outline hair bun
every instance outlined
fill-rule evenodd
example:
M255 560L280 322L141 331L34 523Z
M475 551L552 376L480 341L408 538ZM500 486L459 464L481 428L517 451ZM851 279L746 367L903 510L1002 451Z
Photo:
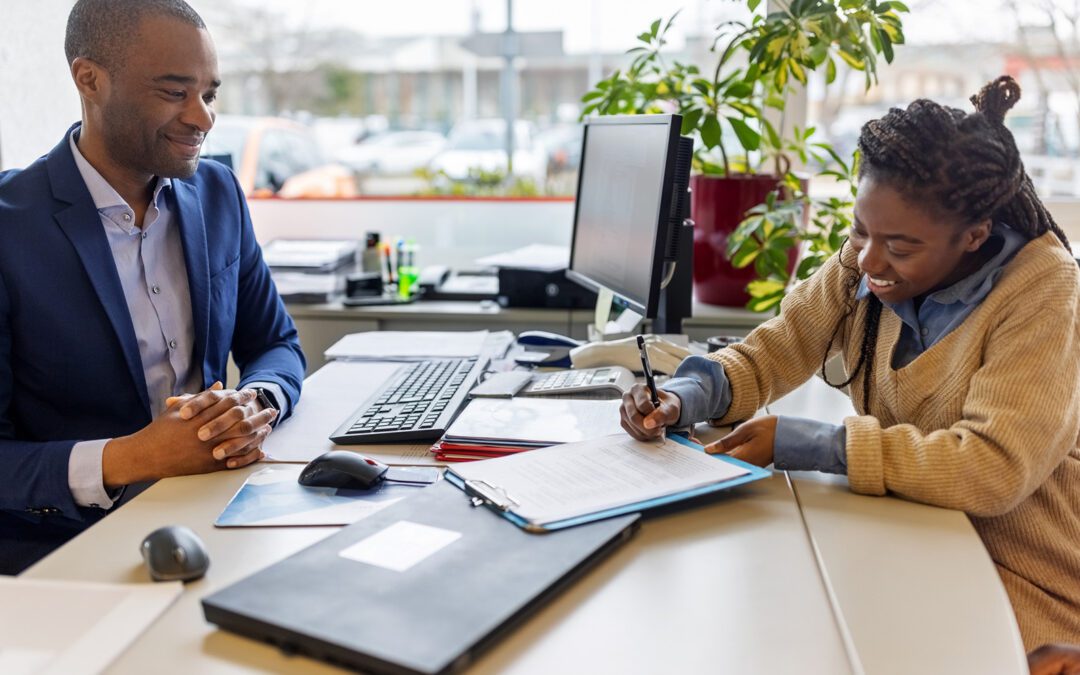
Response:
M994 123L1002 124L1006 113L1014 106L1021 96L1021 91L1019 86L1011 76L1004 75L985 85L976 95L970 98L977 111L983 114Z

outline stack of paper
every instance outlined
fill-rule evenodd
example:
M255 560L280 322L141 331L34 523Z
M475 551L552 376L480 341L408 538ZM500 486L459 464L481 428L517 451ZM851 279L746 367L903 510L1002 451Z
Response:
M490 458L548 446L594 439L621 432L619 417L620 400L552 399L528 398L496 399L485 398L473 399L451 425L442 439L432 448L438 460L450 462Z
M374 331L346 335L324 352L325 359L390 361L399 360L424 360L434 358L454 358L478 356L484 351L488 330L466 332Z

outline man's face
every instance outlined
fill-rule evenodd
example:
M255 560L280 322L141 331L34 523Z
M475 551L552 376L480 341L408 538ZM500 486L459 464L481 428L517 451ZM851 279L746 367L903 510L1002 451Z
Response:
M143 174L186 179L194 174L198 165L200 147L215 120L214 103L219 82L216 53L208 33L180 20L166 17L150 17L143 20L131 43L125 47L125 64L109 71L109 91L101 106L103 133L106 150L116 164Z
M858 253L859 269L868 276L868 288L882 301L895 304L947 287L969 274L970 254L978 249L989 235L990 222L966 226L942 220L931 215L928 210L913 204L890 186L865 176L859 183L854 210L855 221L848 240Z

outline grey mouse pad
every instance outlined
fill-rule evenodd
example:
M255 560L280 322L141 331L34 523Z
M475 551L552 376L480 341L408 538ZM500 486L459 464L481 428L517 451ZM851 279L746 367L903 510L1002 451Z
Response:
M313 657L368 672L389 673L450 673L466 667L480 651L636 531L637 514L547 534L529 534L485 508L474 508L465 494L443 480L292 556L203 599L204 617L222 628Z

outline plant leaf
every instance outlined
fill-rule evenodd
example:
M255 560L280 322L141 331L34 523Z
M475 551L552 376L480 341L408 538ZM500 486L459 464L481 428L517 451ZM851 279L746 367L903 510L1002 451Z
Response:
M746 240L743 244L731 257L731 263L737 270L748 266L754 261L761 249L757 247L753 240Z
M716 147L720 143L721 135L721 127L715 113L709 112L705 116L700 129L700 133L703 144L709 149Z
M739 139L740 143L745 150L751 151L759 149L761 139L760 134L755 131L747 124L743 120L733 117L727 117L727 119Z
M784 291L780 291L758 298L753 298L747 303L746 307L750 310L756 312L765 312L779 305L784 296Z
M759 297L768 296L784 290L785 286L780 280L771 277L769 278L756 280L752 281L747 285L746 289L749 294L754 297Z
M683 119L681 131L681 135L689 135L693 130L697 128L702 115L703 111L699 109L694 109L687 112L683 115Z

